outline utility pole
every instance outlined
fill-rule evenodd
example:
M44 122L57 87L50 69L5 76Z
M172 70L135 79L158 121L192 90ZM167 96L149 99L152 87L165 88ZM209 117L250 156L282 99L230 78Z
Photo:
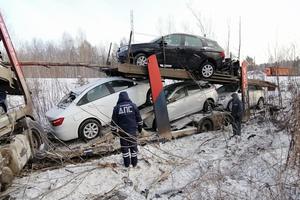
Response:
M134 43L134 23L133 10L130 10L130 20L131 28L132 36L131 40L133 40L130 42Z
M238 54L238 58L240 61L240 57L241 45L241 17L239 17L239 43Z
M227 43L227 53L226 51L227 56L231 57L230 54L230 25L228 21L228 30Z

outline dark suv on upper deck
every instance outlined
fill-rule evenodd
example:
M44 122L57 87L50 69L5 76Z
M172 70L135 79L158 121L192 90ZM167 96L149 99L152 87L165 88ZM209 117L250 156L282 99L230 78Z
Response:
M120 47L117 52L117 58L120 63L130 62L139 66L147 66L147 59L151 54L156 54L159 64L163 67L184 68L190 70L194 72L198 72L202 77L207 78L211 77L215 71L220 69L225 56L224 54L224 50L220 47L216 41L206 38L198 36L186 34L179 34L175 33L161 37L155 39L148 43L134 44L129 47L128 45Z

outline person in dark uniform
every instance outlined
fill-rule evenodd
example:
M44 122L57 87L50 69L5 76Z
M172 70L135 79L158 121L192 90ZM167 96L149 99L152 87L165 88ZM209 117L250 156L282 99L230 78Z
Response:
M233 135L241 135L241 125L243 114L243 105L240 99L239 98L237 93L234 93L230 96L232 96L232 105L231 114L233 118L233 124L232 122L233 131Z
M134 168L136 166L138 161L137 156L138 149L137 146L137 131L141 134L143 122L141 116L137 107L129 98L127 92L121 92L116 106L114 107L112 117L112 130L113 134L120 136L121 151L123 156L124 162L125 167L129 167L131 163Z

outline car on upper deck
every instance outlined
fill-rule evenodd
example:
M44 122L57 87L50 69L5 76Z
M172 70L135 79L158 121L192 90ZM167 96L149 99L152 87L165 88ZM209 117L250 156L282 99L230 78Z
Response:
M147 58L151 55L156 53L159 65L163 67L182 68L190 70L196 72L200 75L205 78L209 78L213 75L216 70L221 70L225 56L224 51L216 41L203 37L187 34L176 33L163 36L155 39L148 43L135 44L127 45L120 47L117 52L117 58L120 63L130 62L139 66L147 66Z

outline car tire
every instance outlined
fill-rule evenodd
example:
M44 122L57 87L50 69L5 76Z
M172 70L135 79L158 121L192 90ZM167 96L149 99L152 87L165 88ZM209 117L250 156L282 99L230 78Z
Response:
M153 100L151 92L151 91L150 89L147 93L146 98L146 105L153 105Z
M213 125L212 121L208 119L205 119L203 120L199 123L197 128L199 133L210 131L214 130L213 129Z
M79 137L80 137L86 140L91 140L95 138L100 134L102 126L101 125L97 120L93 119L88 119L81 123L81 125L79 127Z
M204 104L203 109L204 112L211 112L213 108L214 104L214 102L212 100L208 99L207 99Z
M213 75L215 70L215 66L211 63L207 61L208 62L204 62L201 66L200 69L200 73L201 77L205 78L209 78Z
M49 141L47 137L47 135L43 128L38 122L33 120L29 118L26 118L26 123L31 131L30 132L30 138L31 138L30 142L32 149L33 153L33 157L38 159L42 159L44 158L46 154L45 153L49 146Z
M148 65L148 61L147 57L144 53L141 53L137 54L134 58L134 64L138 66L146 66Z
M263 109L264 105L264 99L261 97L258 101L257 106L258 111L259 110Z

